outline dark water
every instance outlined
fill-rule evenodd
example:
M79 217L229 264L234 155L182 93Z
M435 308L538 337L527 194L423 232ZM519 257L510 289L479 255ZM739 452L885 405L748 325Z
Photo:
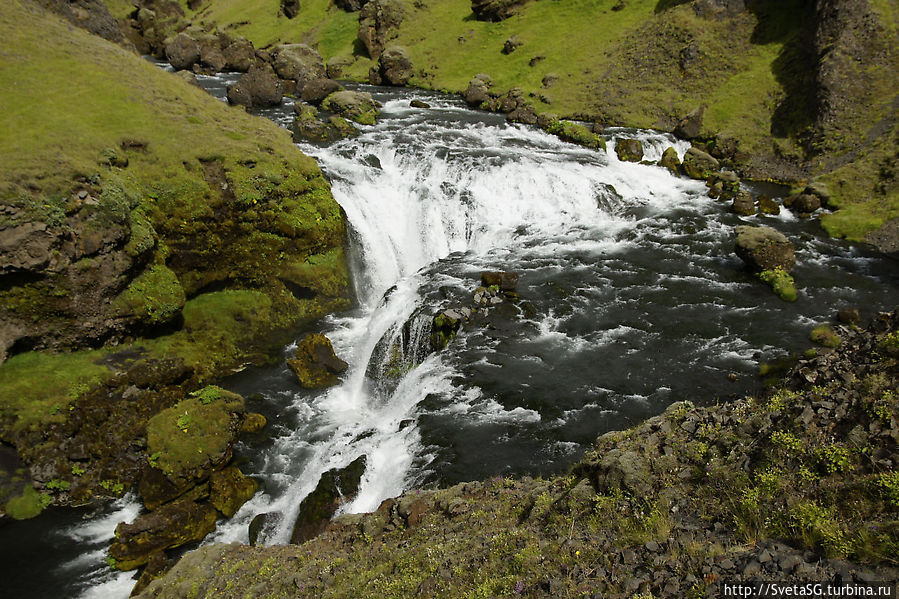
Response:
M228 387L252 398L248 407L269 417L268 432L242 443L243 470L264 479L263 491L212 536L216 541L246 540L246 526L257 512L281 513L284 519L263 533L267 543L285 542L298 503L314 488L321 473L365 455L369 463L359 495L346 511L364 511L411 486L445 484L500 475L547 474L564 470L601 433L626 426L662 411L671 402L688 399L698 403L725 401L758 388L757 362L807 348L811 325L829 319L844 305L858 305L866 316L899 304L896 264L859 248L824 237L816 221L781 217L739 217L706 196L704 184L674 177L658 167L619 163L614 155L565 144L532 128L506 125L501 116L470 112L457 99L418 92L364 87L385 105L382 120L357 138L328 146L301 146L318 159L347 215L359 307L325 319L319 325L351 367L340 386L321 392L302 391L285 365L248 369L225 382ZM50 516L0 528L3 549L23 581L15 596L47 596L51 586L92 587L93 596L119 596L130 583L119 576L103 587L102 553L65 567L84 548L102 547L114 524L80 523L80 513L54 513ZM757 223L776 227L797 244L798 303L784 303L746 272L733 253L733 225ZM444 352L426 353L430 319L438 310L470 304L482 270L512 270L521 273L518 302L504 302L463 326ZM642 138L650 159L657 159L666 146L687 147L667 136L645 131L610 130L609 135ZM399 351L405 376L385 381L371 375L396 362ZM291 106L262 112L286 127L291 123ZM211 92L222 98L227 77L200 78ZM31 565L13 549L24 535L28 554L40 554ZM408 108L412 97L432 103L430 111ZM94 531L94 544L82 544L87 530ZM134 517L130 503L120 517Z

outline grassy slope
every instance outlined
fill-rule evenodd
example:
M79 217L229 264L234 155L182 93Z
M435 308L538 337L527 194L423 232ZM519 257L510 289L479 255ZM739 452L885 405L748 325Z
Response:
M395 42L407 47L418 72L411 85L454 92L463 90L472 76L482 72L492 76L500 90L518 86L533 95L537 111L599 120L607 124L670 129L678 119L702 104L706 105L705 131L739 139L741 149L751 154L761 172L784 161L804 158L799 138L805 133L810 107L801 83L809 84L811 70L800 56L807 44L800 29L808 21L802 1L769 0L755 3L751 12L729 21L700 20L689 5L655 0L628 0L620 10L611 10L618 0L559 0L528 3L521 13L497 24L474 20L468 0L433 0L419 4L403 0L407 14ZM899 217L899 193L878 188L882 162L892 156L895 143L888 135L865 141L869 127L890 113L896 82L882 73L852 122L831 133L835 141L821 161L809 163L811 176L826 174L837 204L845 210L824 220L829 233L858 240L889 218ZM321 0L305 2L297 19L278 18L275 8L262 1L221 0L207 4L194 18L238 31L262 46L282 41L315 43L325 59L354 54L356 19ZM871 4L887 30L896 35L897 12L889 2L874 0ZM365 80L371 61L361 56L345 72L347 77ZM516 34L525 44L510 55L502 55L503 42ZM690 45L699 52L693 64L682 70L680 53ZM831 157L858 151L862 151L834 172ZM541 86L544 75L559 75L558 81L546 90ZM531 67L528 63L536 56L546 57Z
M254 288L219 291L190 298L183 310L184 327L171 334L104 349L57 354L42 351L16 355L0 366L0 412L4 437L64 419L67 407L89 388L112 378L114 371L99 362L104 357L133 348L145 357L180 357L204 381L246 362L260 360L273 335L346 304L339 297L347 281L341 247L343 219L315 162L297 151L288 133L271 123L215 100L201 90L119 48L71 26L20 0L0 5L0 35L5 40L0 57L0 130L10 133L0 136L0 202L24 207L29 218L45 219L63 206L71 191L88 183L107 189L119 184L135 204L132 214L148 214L159 244L152 261L163 263L174 247L195 244L196 255L222 270L209 276L248 280ZM213 209L222 210L220 192L209 187L199 160L221 161L235 192L233 215L236 231L229 237L214 230ZM283 276L322 292L316 299L298 300L261 277ZM125 139L143 142L145 150L127 150L128 168L113 169L101 163L110 150L122 154L121 143ZM176 270L190 296L205 283L186 267ZM290 245L274 233L287 231L296 240ZM203 255L220 249L224 239L230 253ZM49 317L39 313L42 302L37 297L34 318ZM228 260L247 253L246 261Z

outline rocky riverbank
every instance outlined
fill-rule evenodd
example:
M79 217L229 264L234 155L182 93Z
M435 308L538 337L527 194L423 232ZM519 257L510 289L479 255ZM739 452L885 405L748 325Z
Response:
M254 44L257 56L272 57L282 45L305 44L322 57L326 76L463 93L477 106L506 113L513 121L536 122L537 116L583 121L598 134L607 126L630 126L671 131L721 159L743 178L784 181L801 188L814 179L830 187L829 208L837 210L821 219L831 235L872 242L886 252L896 251L895 220L899 215L895 172L896 156L895 52L896 13L879 0L777 2L732 0L568 2L564 3L453 1L432 4L402 0L336 3L308 2L296 8L267 6L255 1L237 11L231 2L192 2L186 11L177 3L164 0L143 0L136 10L115 12L124 33L141 49L163 57L179 31L195 36L198 63L177 68L214 69L224 48L204 49L225 30L234 42Z
M156 470L151 432L153 418L178 404L190 415L193 396L210 382L248 364L264 362L303 326L350 303L348 276L343 254L344 217L317 165L297 150L287 133L271 123L226 106L132 53L68 24L34 3L17 0L0 8L0 30L7 41L0 63L4 102L3 129L9 132L0 142L5 168L0 180L0 436L7 451L0 498L7 515L31 518L49 504L76 505L118 496ZM227 424L220 433L234 442L243 414L242 400L213 420ZM219 448L207 471L227 468L231 449ZM185 425L180 438L197 452L206 445ZM105 11L103 4L87 2L71 19L97 13ZM167 468L180 492L188 490L177 468ZM213 475L202 468L191 477L194 487ZM59 90L66 90L65 106L59 106ZM50 2L55 11L73 7Z
M414 490L384 502L375 513L340 516L319 536L299 546L269 547L214 545L189 553L162 579L152 583L140 597L202 597L251 594L275 597L478 596L582 597L719 596L722 581L796 580L889 581L897 579L899 495L899 403L896 396L899 356L899 313L879 314L867 329L839 326L840 347L802 359L778 386L764 395L704 409L681 402L633 429L605 434L568 476L544 480L495 479L436 490Z

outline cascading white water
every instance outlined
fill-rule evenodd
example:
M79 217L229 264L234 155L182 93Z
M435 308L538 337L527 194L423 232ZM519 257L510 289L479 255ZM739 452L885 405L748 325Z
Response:
M257 372L243 394L264 393L273 442L241 468L264 481L263 490L205 541L248 541L248 525L256 514L273 513L260 540L268 544L288 542L300 504L327 470L345 467L363 454L367 461L357 498L341 507L343 512L371 511L384 499L423 482L468 480L503 473L546 472L570 462L596 434L656 413L674 399L713 399L730 383L725 374L754 372L757 358L776 349L801 349L810 323L822 319L838 304L894 305L896 294L876 271L878 260L818 236L788 213L764 219L799 240L797 274L802 300L787 306L750 278L732 254L732 225L760 221L729 214L706 196L704 183L676 177L663 168L619 161L613 152L616 137L638 137L650 162L672 145L681 157L688 146L667 135L622 129L608 129L609 152L593 151L562 142L534 128L507 125L501 116L474 113L452 98L428 96L433 110L410 109L410 91L379 91L387 100L382 120L356 138L325 147L301 146L323 166L349 222L359 309L324 320L323 327L339 355L351 365L339 385L320 393L296 392L287 367ZM522 297L510 326L508 314L463 332L441 353L426 352L430 317L449 302L469 301L481 270L520 270ZM64 538L89 545L90 553L59 568L88 597L125 597L133 581L102 566L102 547L111 537L115 521L134 519L138 505L123 501L115 516L66 528ZM264 114L288 127L293 111L285 107ZM226 76L200 78L223 93Z
M332 318L328 333L338 353L352 365L342 383L310 401L302 396L296 409L307 414L304 425L278 438L264 471L281 482L275 494L259 494L215 534L211 540L246 540L247 524L254 514L275 512L282 515L265 533L265 543L287 543L302 499L311 492L325 470L344 467L362 454L368 458L358 497L341 509L345 512L371 511L385 498L399 494L425 472L429 459L414 422L416 405L430 394L453 394L452 371L436 354L424 360L387 391L367 374L384 371L385 365L371 365L379 340L396 335L421 304L419 287L425 283L417 273L451 254L464 253L472 263L489 262L509 252L550 256L577 248L616 243L615 234L636 222L623 211L634 203L666 210L701 194L702 184L673 177L664 169L621 163L605 154L568 144L532 128L446 120L439 123L421 120L421 112L409 111L404 102L387 102L383 124L366 129L359 137L322 148L303 145L303 150L317 158L331 180L334 196L345 210L358 256L355 279L362 309L356 317ZM687 146L667 135L639 132L649 149L674 146L682 156ZM438 108L447 113L469 113L449 102ZM414 321L414 335L427 334L422 317ZM512 410L513 417L523 412L530 418L533 411ZM421 345L420 339L407 344L413 348ZM304 465L288 475L298 461Z

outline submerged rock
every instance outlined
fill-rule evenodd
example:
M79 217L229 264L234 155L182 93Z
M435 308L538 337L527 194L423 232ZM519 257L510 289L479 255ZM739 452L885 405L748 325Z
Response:
M736 226L735 252L747 265L754 272L778 269L788 272L795 266L795 249L793 244L781 233L769 227Z
M497 286L502 291L515 291L520 277L519 273L508 271L483 271L480 276L482 284L486 287Z
M330 386L338 382L337 375L343 372L348 368L348 364L335 355L331 342L324 334L314 333L305 336L298 344L295 354L295 358L287 360L288 366L292 369L301 385L305 388L312 389Z

